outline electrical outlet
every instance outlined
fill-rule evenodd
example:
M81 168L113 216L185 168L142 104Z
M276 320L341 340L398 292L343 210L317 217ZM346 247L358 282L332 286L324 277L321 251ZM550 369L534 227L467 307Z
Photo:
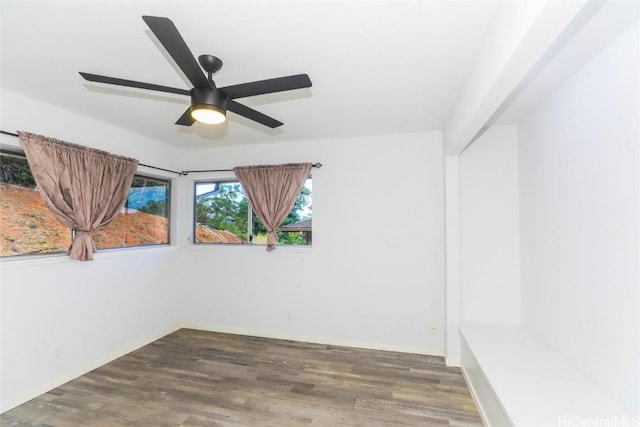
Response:
M53 350L53 360L57 360L60 359L60 348L56 347Z
M430 323L428 327L428 330L429 334L433 335L437 335L438 333L438 327L437 323Z
M292 312L288 312L287 315L287 320L290 322L294 320L294 317Z

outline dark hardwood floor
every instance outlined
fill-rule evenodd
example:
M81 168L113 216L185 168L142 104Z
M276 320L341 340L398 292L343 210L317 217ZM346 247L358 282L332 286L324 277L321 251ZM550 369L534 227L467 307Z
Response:
M295 342L182 329L135 351L7 412L0 416L2 426L229 426L289 426L306 425L331 426L482 426L481 421L459 369L446 367L440 357Z

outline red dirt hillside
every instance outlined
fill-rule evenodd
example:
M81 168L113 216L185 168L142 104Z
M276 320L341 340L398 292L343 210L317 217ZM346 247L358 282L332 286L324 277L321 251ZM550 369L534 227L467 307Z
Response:
M195 240L199 243L244 243L242 239L229 231L212 229L202 226L198 226L196 229L197 239Z
M0 183L0 256L34 253L46 253L66 251L71 244L71 234L69 229L58 222L48 209L37 190L12 184ZM168 222L166 218L141 212L130 212L118 216L110 225L92 234L98 248L113 248L140 245L167 243L168 233L167 234ZM197 230L198 242L209 243L242 243L241 239L226 231L212 230L198 225Z

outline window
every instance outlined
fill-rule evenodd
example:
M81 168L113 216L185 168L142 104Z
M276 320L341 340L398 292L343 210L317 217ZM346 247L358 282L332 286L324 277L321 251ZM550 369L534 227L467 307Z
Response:
M22 153L1 151L0 159L0 256L4 257L29 254L41 254L65 252L71 244L72 235L71 230L59 223L50 211L38 192L26 158ZM169 244L169 210L170 181L136 175L133 180L128 199L122 213L107 227L92 233L97 249L103 249L148 245Z
M169 231L170 181L136 175L133 179L128 198L121 214L117 216L113 222L92 234L96 247L102 249L136 246L169 244Z
M58 222L49 210L36 188L35 183L26 159L23 155L4 152L0 152L0 246L0 255L7 256L28 254L53 253L66 251L71 244L71 233L69 229Z
M266 244L267 238L267 230L257 217L251 211L245 192L238 181L227 180L195 182L195 216L194 243L241 244ZM291 212L277 232L279 245L311 245L312 189L312 180L310 176L306 181Z

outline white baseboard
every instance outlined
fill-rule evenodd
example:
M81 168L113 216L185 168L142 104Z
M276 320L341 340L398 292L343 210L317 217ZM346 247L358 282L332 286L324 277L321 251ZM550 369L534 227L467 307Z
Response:
M450 358L445 356L445 365L449 367L461 367L461 364L460 359Z
M2 402L1 414L91 371L129 353L178 330L184 328L223 333L306 342L318 344L341 346L415 354L419 354L443 357L444 353L442 349L432 349L414 346L404 346L348 340L326 337L318 337L261 330L255 330L216 325L191 323L178 323L163 331L147 337L117 350L101 358L80 365L71 371L66 372L56 377L34 387L29 390Z
M155 341L182 328L178 323L170 328L147 337L117 350L108 355L92 361L80 365L73 370L59 375L22 393L18 396L13 396L6 401L3 401L0 410L0 414L10 410L34 398L50 391L58 387L114 360Z
M395 345L380 343L374 343L341 339L330 337L321 337L292 334L262 330L257 330L217 325L194 323L186 323L182 326L186 328L214 332L278 339L329 345L388 351L444 357L444 353L442 349L432 349L424 347Z

